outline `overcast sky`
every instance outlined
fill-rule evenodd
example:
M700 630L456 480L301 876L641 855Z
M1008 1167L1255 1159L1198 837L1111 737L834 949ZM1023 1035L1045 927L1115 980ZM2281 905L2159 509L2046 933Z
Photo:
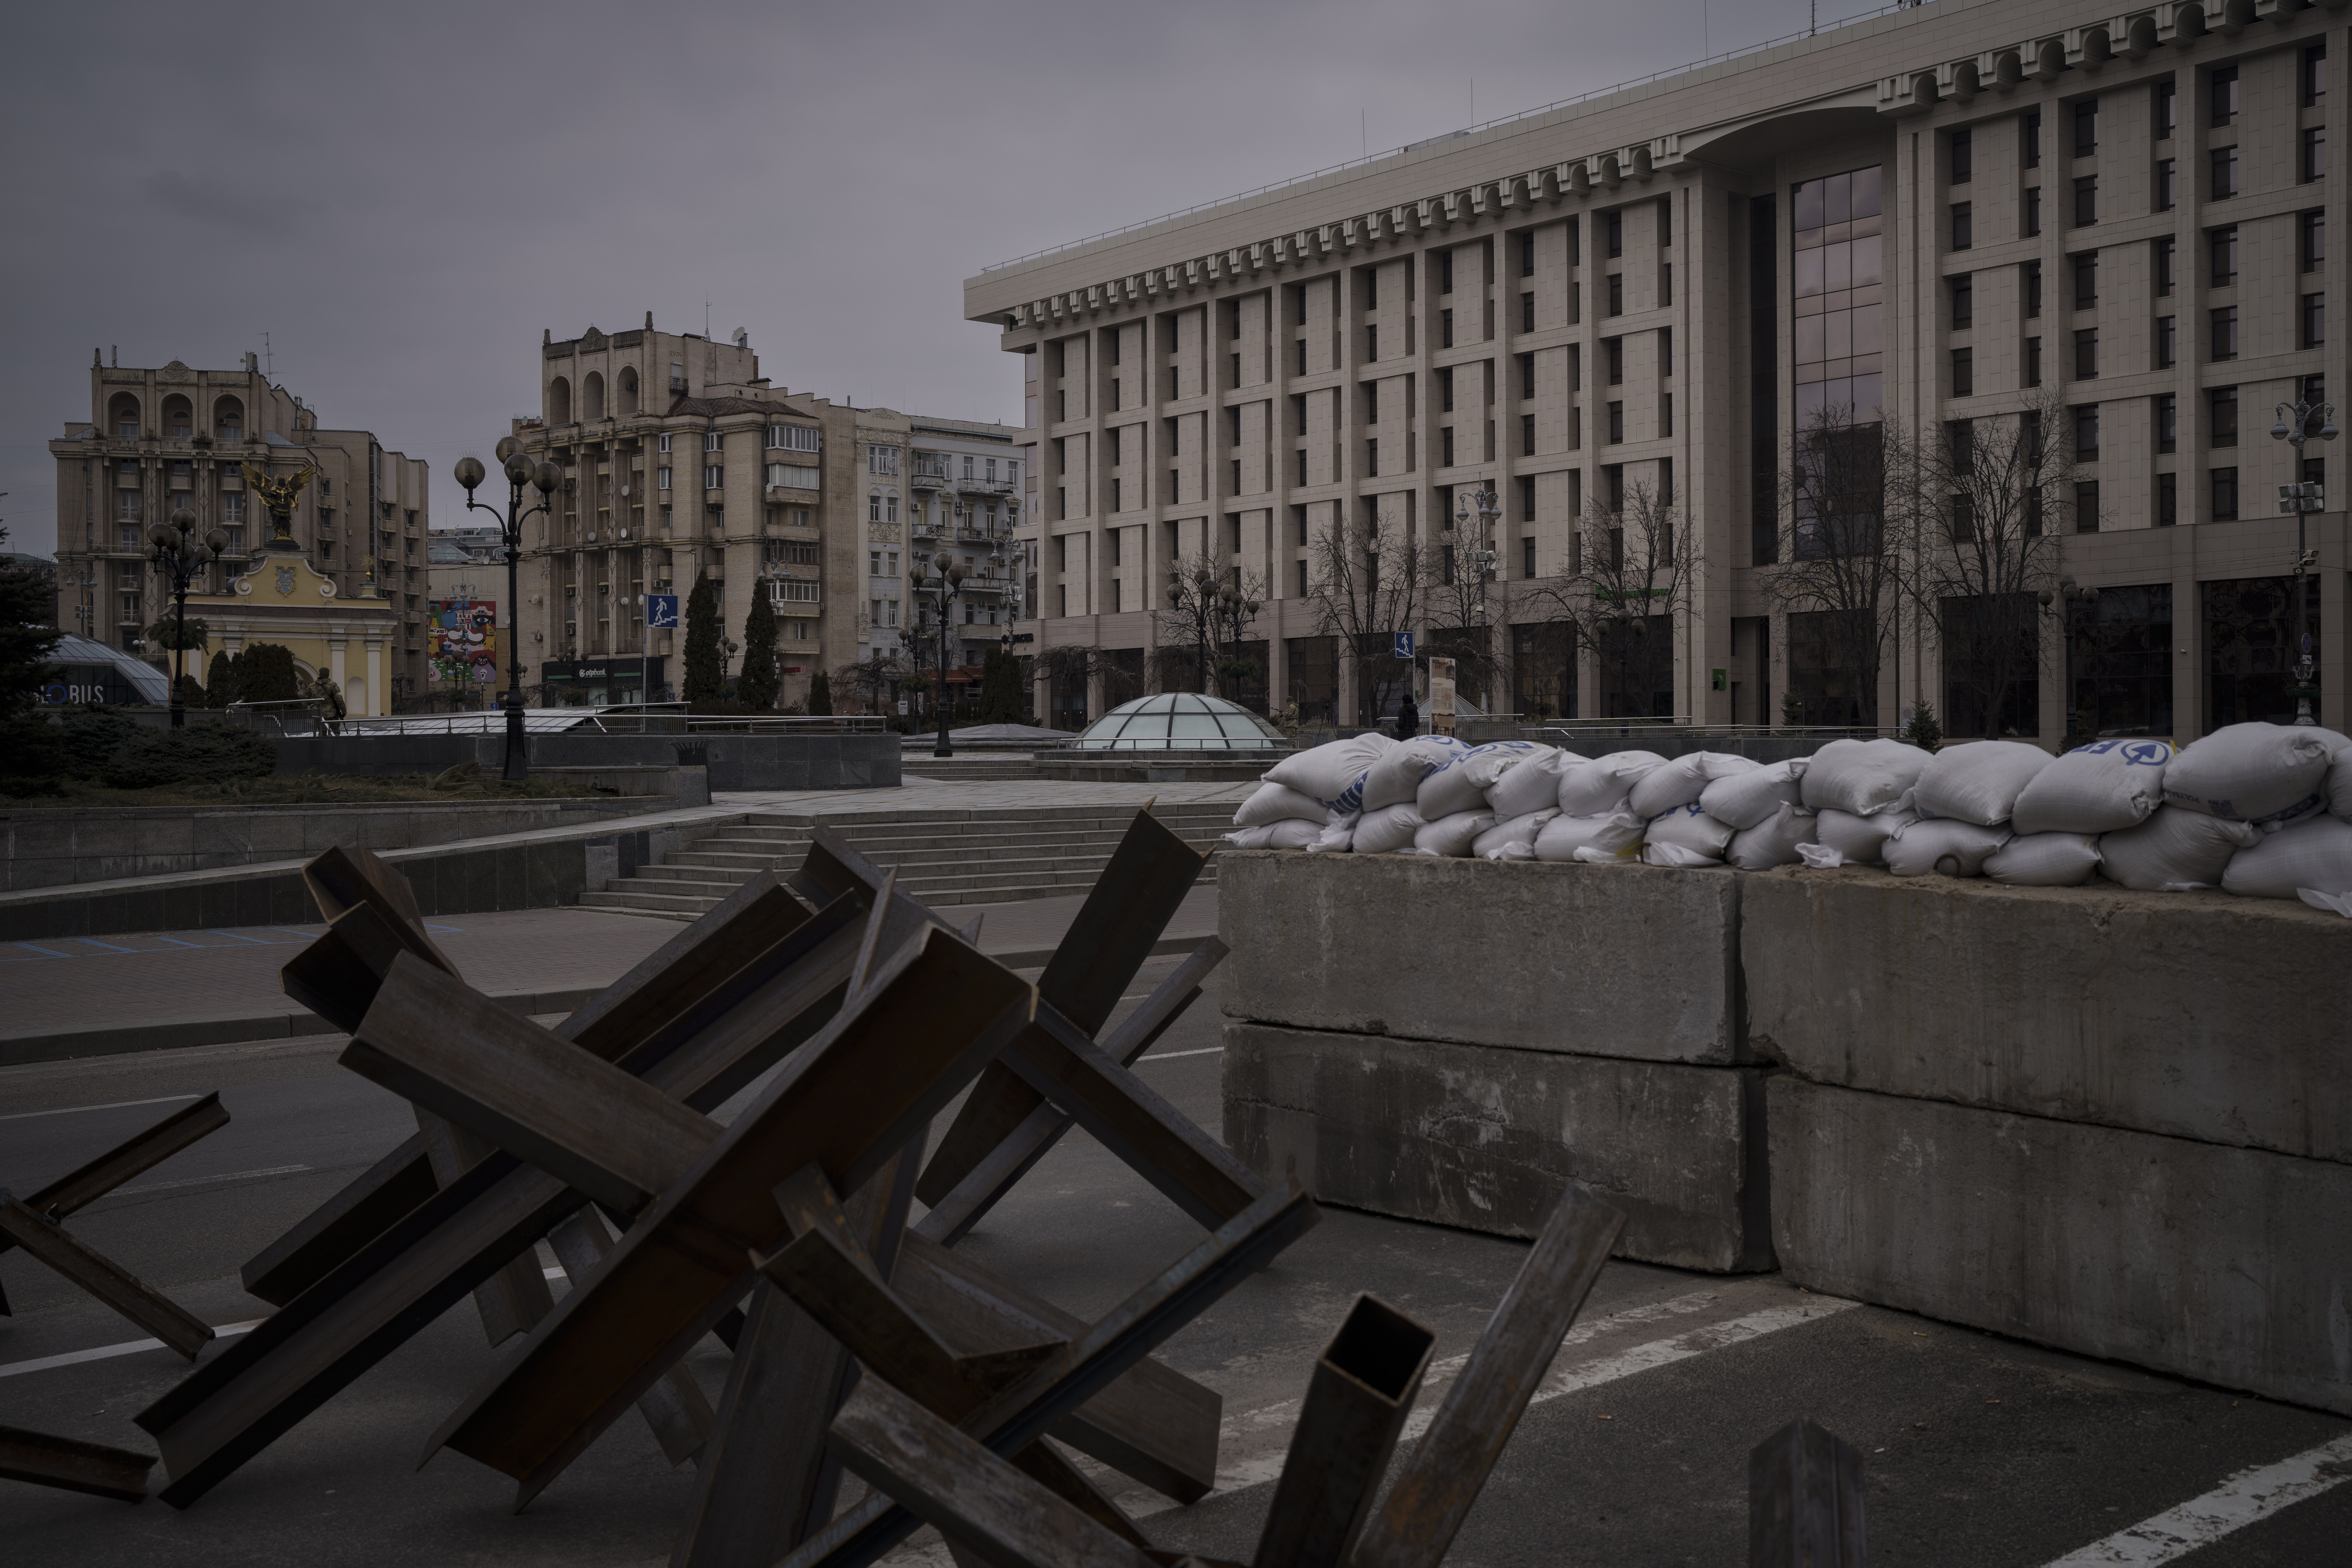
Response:
M1529 108L1806 27L1808 0L1205 0L1141 6L1051 0L809 5L425 5L212 7L128 2L16 11L0 70L0 266L6 331L0 420L0 509L16 551L55 548L53 437L89 415L87 370L95 347L132 366L233 367L268 339L275 377L334 426L363 428L433 467L437 524L463 520L450 465L536 408L539 340L655 321L667 331L745 330L776 384L917 413L1017 422L1020 384L992 330L961 321L961 279L992 263L1463 126L1480 120ZM1822 23L1869 10L1872 0L1817 0Z

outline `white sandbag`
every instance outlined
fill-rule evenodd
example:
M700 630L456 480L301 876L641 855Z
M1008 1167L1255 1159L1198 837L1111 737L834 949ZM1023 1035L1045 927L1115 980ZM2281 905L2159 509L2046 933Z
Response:
M2218 886L2233 855L2262 838L2259 827L2168 804L2136 827L2105 835L2100 839L2101 878L2125 887L2145 890Z
M1844 855L1834 847L1816 843L1808 843L1798 846L1799 858L1807 868L1818 869L1836 868L1847 863Z
M1584 816L1558 816L1539 831L1534 846L1537 859L1552 862L1577 861L1582 849L1594 848L1608 858L1629 858L1640 846L1647 825L1631 814L1622 812Z
M1988 826L2010 821L2018 795L2054 759L2039 746L2019 742L1990 740L1948 744L1929 757L1915 785L1915 807L1925 816L1953 819Z
M1328 806L1349 810L1361 809L1356 787L1366 773L1395 742L1373 731L1286 755L1263 776L1265 781L1285 785Z
M1310 822L1296 818L1290 818L1271 824L1243 828L1223 836L1223 841L1234 848L1250 849L1268 848L1295 850L1307 848L1321 836L1328 825L1320 821Z
M1646 865L1688 868L1718 868L1724 864L1721 859L1679 844L1667 843L1645 844L1640 853L1640 860Z
M1867 817L1894 807L1915 784L1931 757L1925 750L1900 742L1878 739L1870 741L1843 740L1829 742L1811 756L1802 780L1802 804L1817 812L1832 808Z
M1562 749L1542 746L1503 773L1486 791L1486 805L1506 819L1541 810L1558 810L1559 781L1568 769L1583 764L1584 759Z
M2102 861L2097 838L2089 833L2053 832L2017 835L1984 862L1983 873L1992 880L2012 886L2044 887L2078 886L2087 881Z
M1591 816L1610 815L1623 806L1634 784L1651 770L1664 764L1664 758L1647 752L1631 751L1610 753L1563 772L1556 802L1565 816Z
M1587 844L1577 847L1572 858L1576 863L1597 865L1628 865L1640 863L1640 851L1638 846L1619 851L1612 851L1604 846Z
M1709 815L1740 831L1754 828L1771 820L1782 805L1802 805L1801 781L1808 759L1794 758L1729 773L1708 783L1698 802Z
M2032 777L2017 795L2010 821L2014 831L2024 837L2056 832L2092 834L2117 831L2139 825L2163 802L2165 771L2176 753L2168 742L2147 739L2110 739L2091 742L2058 756Z
M1717 781L1757 770L1759 764L1737 754L1701 751L1672 759L1644 774L1630 792L1628 809L1648 819L1698 801L1708 785Z
M2339 818L2352 820L2352 739L2334 731L2317 731L2328 740L2332 759L2324 791L2327 811Z
M1415 847L1446 858L1468 858L1478 836L1496 825L1496 818L1491 811L1471 810L1454 813L1428 822L1414 833L1413 841Z
M1488 805L1487 792L1509 770L1538 751L1537 743L1525 742L1498 742L1465 749L1423 780L1415 801L1423 817L1433 823L1444 816Z
M2332 759L2332 746L2319 730L2252 721L2228 726L2190 743L2165 768L2165 804L2236 822L2291 821L2322 809L2322 792Z
M1478 836L1473 846L1473 856L1492 860L1533 858L1533 844L1542 826L1559 815L1556 808L1547 807L1538 811L1498 820L1495 826ZM1524 853L1508 853L1516 848Z
M1363 787L1361 808L1368 813L1401 803L1413 803L1423 782L1430 774L1466 755L1472 749L1467 743L1448 735L1419 735L1394 744L1368 768Z
M2333 895L2310 889L2298 889L2297 899L2311 907L2352 920L2352 894Z
M1734 833L1729 826L1708 815L1695 802L1649 819L1643 837L1644 845L1679 845L1711 859L1720 859Z
M1793 805L1784 804L1762 822L1734 833L1723 857L1728 863L1746 870L1760 871L1779 866L1800 863L1799 845L1813 841L1817 824L1816 815Z
M1883 811L1867 817L1835 808L1825 808L1818 812L1812 841L1837 851L1847 864L1876 865L1884 863L1885 842L1892 833L1919 819L1909 810Z
M1328 821L1328 806L1283 784L1265 782L1243 803L1233 819L1237 827L1265 826L1286 820L1313 821L1318 827Z
M1305 847L1310 853L1348 853L1351 847L1354 830L1360 819L1361 813L1333 810L1326 827Z
M1916 820L1889 835L1883 852L1888 870L1898 878L1934 874L1958 878L1971 878L1981 874L1986 860L2013 837L2006 827L1991 827L1954 818Z
M2352 893L2352 821L2331 816L2318 816L2286 826L2231 857L2220 883L2226 892L2251 897L2295 899L2305 888L2326 894Z
M1415 835L1426 823L1410 801L1363 813L1355 828L1351 847L1355 854L1375 854L1391 853L1413 845Z

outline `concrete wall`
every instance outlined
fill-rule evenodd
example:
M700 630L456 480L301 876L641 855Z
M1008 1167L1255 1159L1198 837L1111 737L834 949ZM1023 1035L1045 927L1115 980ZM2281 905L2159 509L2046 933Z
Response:
M712 791L823 790L898 787L901 737L887 733L637 735L565 732L528 736L533 767L582 768L707 764ZM468 761L494 770L504 760L504 734L310 736L279 738L278 773L433 773Z
M17 891L308 858L337 845L392 850L568 826L708 801L707 790L682 803L677 767L662 770L669 787L658 795L554 799L299 805L246 807L18 808L0 815L0 891ZM646 787L646 778L623 776L623 787Z

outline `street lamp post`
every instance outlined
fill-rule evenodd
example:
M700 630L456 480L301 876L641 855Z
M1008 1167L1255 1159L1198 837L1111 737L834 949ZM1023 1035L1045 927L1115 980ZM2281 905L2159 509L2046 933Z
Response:
M1465 531L1475 516L1477 526L1468 546L1461 552L1464 566L1476 574L1481 658L1494 657L1487 646L1487 583L1497 569L1498 553L1493 547L1493 530L1503 515L1496 491L1483 484L1465 494L1458 493L1455 518L1457 531ZM1480 688L1482 701L1491 700L1491 694L1486 691L1482 676Z
M930 563L937 574L927 574L919 563L908 576L919 610L927 616L936 611L938 636L938 690L933 694L938 732L933 756L944 758L953 755L949 732L947 693L948 650L952 605L967 575L967 569L950 551L938 552Z
M193 579L216 559L228 542L226 532L215 526L200 541L194 538L195 514L184 506L173 512L168 522L159 523L149 532L152 560L166 575L176 607L177 625L169 715L171 728L184 727L185 602Z
M2315 666L2306 625L2306 575L2315 563L2315 552L2307 548L2305 517L2325 508L2323 485L2302 480L2304 449L2314 417L2319 421L2318 437L2328 442L2336 438L2337 431L2332 421L2332 404L2315 404L2300 399L2293 404L2276 405L2277 419L2270 433L2273 438L2292 444L2296 457L2294 482L2280 487L2280 510L2294 512L2297 518L2297 555L2293 578L2295 647L2299 657L2295 668L2296 726L2315 726L2319 721L2313 710Z
M541 460L534 466L524 453L520 438L510 436L499 440L494 451L511 487L509 502L502 518L498 508L477 501L474 492L488 476L480 459L467 455L456 466L456 478L468 496L467 510L483 510L500 522L509 578L509 686L504 699L506 742L502 777L512 782L527 777L527 752L521 700L522 669L520 657L519 564L521 550L521 523L530 516L549 511L549 498L562 482L561 471L551 461ZM525 510L521 503L526 482L540 491L539 504Z
M2077 738L2080 716L2074 674L2074 647L2072 631L2072 616L2074 605L2087 605L2096 601L2100 592L2096 587L2077 585L2072 576L2062 576L2055 590L2042 590L2037 595L2038 602L2046 614L2053 614L2058 621L2062 638L2065 706L2065 731L2061 749L2072 749Z

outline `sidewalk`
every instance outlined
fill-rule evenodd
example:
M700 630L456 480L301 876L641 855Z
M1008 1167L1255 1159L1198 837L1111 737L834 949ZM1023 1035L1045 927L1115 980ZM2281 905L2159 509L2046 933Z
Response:
M0 965L10 1004L0 1034L0 1065L326 1033L325 1021L289 1002L279 985L278 970L324 928L316 923L0 943ZM568 907L434 918L427 930L470 984L532 1014L568 1012L682 931L677 922ZM1082 906L1083 895L996 905L960 906L941 913L958 930L981 917L982 950L1018 968L1042 966ZM1185 952L1217 929L1216 889L1196 888L1171 922L1160 950Z

